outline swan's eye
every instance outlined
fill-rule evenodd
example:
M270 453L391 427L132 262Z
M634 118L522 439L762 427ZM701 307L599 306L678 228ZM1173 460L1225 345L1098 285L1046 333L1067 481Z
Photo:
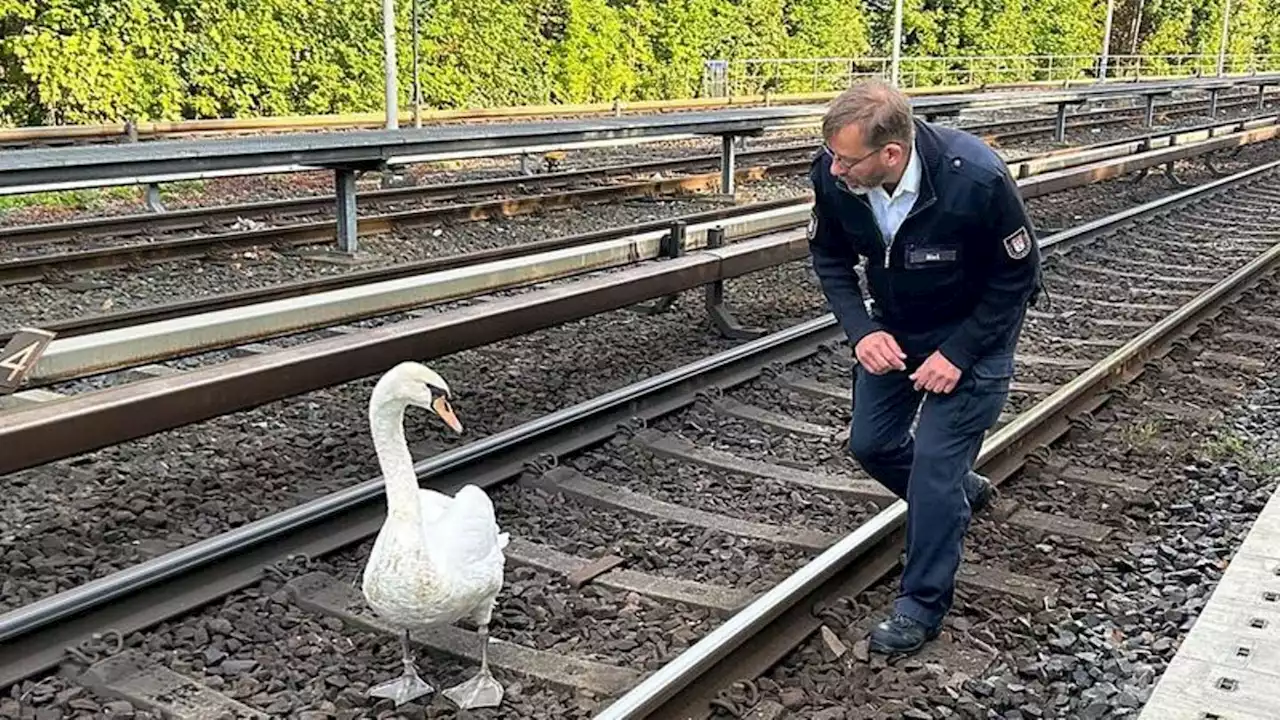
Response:
M447 398L449 397L448 391L438 386L436 386L430 383L424 383L428 391L434 396L439 396Z

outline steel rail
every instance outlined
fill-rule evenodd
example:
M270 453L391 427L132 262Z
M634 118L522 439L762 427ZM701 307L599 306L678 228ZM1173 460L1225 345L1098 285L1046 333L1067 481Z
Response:
M97 237L196 229L212 223L259 217L275 218L311 214L332 214L336 196L331 194L219 206L188 208L162 212L89 218L60 223L0 228L0 242L16 247L53 242L88 239ZM687 158L675 158L533 175L508 176L451 183L374 190L356 193L357 205L367 205L414 200L439 200L456 199L467 194L506 191L516 186L528 188L553 188L578 182L654 172L664 172L720 164L720 155L700 155ZM772 148L738 152L737 159L743 161L783 154L815 151L810 142Z
M1280 134L1280 124L1273 124L1183 145L1176 145L1106 160L1091 164L1055 171L1043 172L1017 181L1024 198L1036 197L1117 177L1133 172L1247 145L1275 140Z
M992 121L964 126L966 130L985 138L998 140L1019 138L1055 132L1056 116L1044 115L1030 118L1002 121ZM1145 117L1145 106L1130 107L1104 108L1068 114L1067 129L1083 129L1118 124ZM1167 116L1188 115L1207 109L1212 101L1195 99L1154 105L1154 114ZM1250 92L1225 96L1219 97L1218 110L1247 106L1257 106L1257 93ZM1012 126L1018 129L1001 130ZM1270 99L1277 97L1273 92Z
M0 444L10 450L0 457L0 475L277 400L370 375L406 357L434 357L657 297L691 289L716 279L716 253L750 252L773 237L768 236L719 251L704 252L616 273L603 278L525 294L413 322L397 324L159 378L144 380L0 414ZM1183 202L1221 190L1276 168L1279 160L1151 202L1045 240L1048 246L1092 237L1120 223L1165 211ZM774 265L808 256L802 237L791 239L781 232L782 241L772 249ZM724 277L753 270L734 271L718 268ZM770 266L766 261L749 263L754 270ZM656 285L665 288L655 295L642 295ZM637 277L636 288L625 287L626 278ZM632 299L624 299L628 290L641 292ZM661 268L673 268L673 274L664 276ZM564 295L576 298L566 304Z
M275 131L288 132L342 129L377 129L385 126L385 116L374 113L362 114L212 119L136 123L132 129L125 123L67 126L41 126L0 129L0 148L42 143L72 143L78 140L91 141L129 139L134 135L141 141L206 137L222 134L255 134ZM557 118L660 111L674 112L720 108L741 108L783 103L826 102L836 96L836 92L749 95L736 97L646 101L618 101L610 103L520 106L499 108L431 109L423 111L423 120L430 123L480 122L490 120ZM909 96L948 95L1031 89L1098 86L1091 80L1065 84L1061 81L1032 81L1024 83L975 83L946 86L932 86L904 89ZM1121 81L1107 80L1105 84L1121 88L1128 84L1171 82L1181 78L1165 76ZM412 114L403 114L402 122L412 121Z
M292 172L321 166L335 170L335 181L349 192L352 175L357 170L441 160L520 154L543 150L563 150L642 143L714 135L724 137L758 134L779 128L816 126L822 107L793 105L758 109L684 113L665 121L657 114L620 118L565 120L466 127L445 125L407 131L367 131L355 137L343 132L308 133L189 141L176 150L168 143L87 148L18 150L0 157L0 194L23 194L50 190L157 183L243 173ZM1073 91L1016 92L925 96L911 102L924 117L953 116L965 110L1057 105L1064 121L1066 106L1127 96L1167 95L1179 90L1223 91L1242 86L1264 87L1280 79L1280 74L1264 73L1247 76L1117 85L1099 84Z
M289 298L387 280L561 249L668 228L673 222L683 222L690 225L772 210L793 205L795 200L785 198L676 216L660 220L616 227L502 247L494 248L324 277L99 315L42 323L41 327L65 338L247 305ZM0 331L0 346L12 337L13 330Z
M349 546L375 533L382 520L382 478L376 478L41 600L0 616L0 684L8 685L56 666L67 648L109 627L129 635L259 581L270 564L298 554L317 556ZM486 487L521 473L528 459L547 452L557 456L589 447L611 437L617 423L634 416L652 419L691 404L698 390L711 385L730 387L748 381L774 362L789 362L811 355L822 344L843 341L843 333L830 313L813 320L648 379L415 464L418 476L447 493L470 481ZM1047 249L1061 248L1096 237L1104 227L1142 218L1159 209L1150 204L1112 219L1053 236L1042 243ZM836 550L860 542L891 541L895 533L885 514L821 557L832 559ZM999 444L991 442L984 449L984 463L998 450L1013 447L1027 436L1031 423L1020 418L1004 428ZM1217 191L1280 165L1280 161L1269 168L1257 168L1197 189L1203 193ZM823 574L812 568L802 577L793 576L789 588L821 581ZM652 679L632 692L652 690ZM681 657L706 647L700 643ZM606 712L624 709L617 702Z
M87 239L104 236L196 229L213 223L260 217L276 218L318 213L331 214L336 195L327 194L221 206L189 208L163 212L89 218L59 223L0 228L0 242L19 247L35 244ZM376 190L356 193L357 205L410 200L453 199L467 193L498 191L514 185L529 187L555 187L575 182L652 172L662 172L720 163L720 155L702 155L694 157L666 159L534 175L511 176L454 183ZM1245 125L1271 117L1265 115L1235 121L1212 122L1189 128L1152 132L1133 138L1115 140L1037 154L1017 162L1127 145L1144 141L1156 148L1162 140L1226 128L1243 129ZM739 161L787 153L813 151L813 143L799 143L773 148L739 152ZM971 131L981 126L961 126Z
M336 242L337 224L334 219L254 230L158 241L150 243L70 252L0 261L0 286L41 281L52 272L72 274L131 266L139 262L170 261L203 257L211 252L266 245L281 248ZM365 216L357 219L357 235L362 236L387 233L424 224L449 221L470 222L642 197L675 196L718 190L721 173L715 172L538 195L528 195ZM810 160L737 169L738 180L760 179L774 173L785 173L809 168Z
M0 687L54 668L64 657L65 650L109 627L126 634L140 631L261 580L266 568L295 554L315 557L342 549L376 533L384 519L383 480L381 476L215 536L0 615ZM775 362L793 362L813 354L821 344L837 342L843 335L830 315L763 337L416 463L415 472L432 487L451 494L467 482L486 488L520 475L529 459L547 453L559 456L599 444L613 435L618 424L634 417L657 418L693 403L699 390L711 386L731 387L749 381Z
M513 290L537 284L635 264L659 258L672 231L669 227L566 247L368 283L294 297L142 324L71 338L56 338L45 350L26 380L35 387L201 352L232 347L259 340L457 300ZM724 240L731 242L787 229L803 227L809 220L808 209L793 205L717 218L685 226L679 242L679 253L706 248L711 229L721 228Z
M800 631L793 629L808 613L809 601L833 595L838 587L841 595L859 592L873 585L895 565L906 517L907 504L899 499L743 609L595 716L594 720L638 720L642 718L700 718L710 714L709 700L732 680L762 672L814 629L813 623L804 623ZM1045 447L1067 430L1069 417L1105 402L1105 393L1143 373L1145 364L1165 351L1176 336L1194 326L1266 274L1280 267L1279 243L1129 341L984 440L976 465L997 484L1011 475L1036 448ZM742 669L730 654L747 655L752 668ZM789 637L785 643L769 637L774 631Z

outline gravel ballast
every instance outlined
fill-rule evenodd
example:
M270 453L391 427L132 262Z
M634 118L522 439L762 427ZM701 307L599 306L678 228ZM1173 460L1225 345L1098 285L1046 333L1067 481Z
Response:
M887 663L858 649L833 662L817 639L808 642L757 683L760 701L780 704L804 717L863 719L898 718L1135 718L1209 597L1236 548L1280 481L1280 467L1273 461L1280 446L1280 429L1273 409L1280 400L1280 380L1274 359L1280 333L1269 347L1232 345L1221 337L1226 332L1257 332L1257 326L1228 312L1188 347L1173 354L1095 415L1094 428L1077 430L1054 448L1049 465L1034 466L1007 483L993 512L977 516L966 544L965 563L997 566L1056 583L1057 594L1036 604L995 593L962 589L940 640L919 656ZM1113 529L1110 539L1098 544L1011 526L1005 522L1015 506L1106 524ZM828 626L851 648L858 648L867 611L892 601L891 581L855 598L846 598L830 611ZM1150 490L1120 491L1062 478L1057 466L1091 468L1152 485ZM1262 374L1237 374L1211 361L1197 360L1202 351L1223 351L1267 361ZM1192 380L1193 376L1238 381L1241 394L1225 394ZM1275 284L1249 301L1249 307L1273 308L1280 294ZM988 658L977 672L965 673L964 653ZM1165 416L1152 403L1172 404L1182 415ZM1224 412L1220 418L1203 417L1206 408Z

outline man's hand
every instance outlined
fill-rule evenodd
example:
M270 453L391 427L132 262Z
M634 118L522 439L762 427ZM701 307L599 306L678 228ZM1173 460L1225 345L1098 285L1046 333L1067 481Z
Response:
M922 389L930 393L945 394L952 392L958 383L961 376L961 371L939 352L935 351L910 377L914 382L914 388L918 391Z
M865 336L855 345L855 354L860 364L869 372L875 375L881 375L892 369L901 370L907 369L904 363L906 356L901 349L891 334L885 331L876 331Z

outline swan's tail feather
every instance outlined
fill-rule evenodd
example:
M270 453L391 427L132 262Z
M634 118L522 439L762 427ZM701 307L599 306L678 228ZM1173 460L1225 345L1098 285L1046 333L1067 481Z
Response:
M510 538L509 533L503 532L498 535L498 549L505 549L509 542Z

